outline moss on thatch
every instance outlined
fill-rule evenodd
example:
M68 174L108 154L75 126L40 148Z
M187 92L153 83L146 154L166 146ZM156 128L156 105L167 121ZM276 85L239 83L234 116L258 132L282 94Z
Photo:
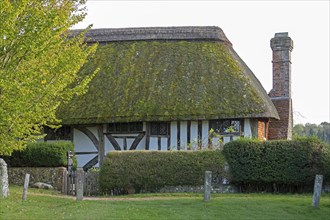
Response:
M231 46L215 41L183 41L134 41L112 42L99 47L94 58L81 70L81 74L88 74L98 67L100 71L90 84L88 92L81 97L76 97L69 103L62 106L58 116L63 120L63 124L74 124L139 121L187 120L227 118L262 117L278 117L277 112L258 81L247 74L245 64L237 58L233 58Z

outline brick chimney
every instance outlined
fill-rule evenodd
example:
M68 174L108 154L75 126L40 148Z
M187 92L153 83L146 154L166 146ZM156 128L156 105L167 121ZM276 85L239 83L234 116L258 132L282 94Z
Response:
M286 31L283 33L276 33L274 38L271 39L270 43L273 53L273 87L269 94L269 95L277 110L280 116L280 120L271 120L269 124L269 140L280 139L292 139L293 116L292 111L291 86L291 52L293 48L293 42Z

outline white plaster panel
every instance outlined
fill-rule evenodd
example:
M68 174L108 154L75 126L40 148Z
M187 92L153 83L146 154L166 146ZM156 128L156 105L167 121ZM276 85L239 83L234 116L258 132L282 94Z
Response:
M97 140L98 140L98 132L97 127L87 127L87 129L93 133Z
M219 139L220 138L215 137L213 138L212 139L212 143L213 147L218 148L220 146Z
M93 143L85 134L80 131L76 129L74 129L73 132L73 140L75 151L76 152L88 152L97 151Z
M136 149L137 150L145 150L146 148L146 135L144 135L144 136L138 145ZM147 127L146 125L146 122L143 122L143 131L147 132L146 131Z
M223 139L223 144L227 144L226 143L230 142L230 136L224 136Z
M198 122L196 121L191 121L190 132L190 141L192 145L193 148L196 148L198 145Z
M146 134L141 140L136 149L137 150L145 150L146 142Z
M171 131L170 138L171 136L170 141L170 149L176 149L177 145L177 122L175 121L173 122L171 122L171 126L170 131Z
M187 146L187 121L181 121L180 124L180 145L181 149L186 148Z
M119 145L122 151L123 149L124 151L123 146L123 139L121 138L115 138L115 139Z
M146 138L146 136L144 136L141 140L137 146L136 150L145 150ZM107 137L105 137L105 144L106 152L113 151L111 150L115 150L113 146L110 141L109 141ZM131 138L127 138L127 149L128 151L135 139ZM118 143L121 149L123 150L123 138L115 138L115 139ZM115 134L115 136L136 136L136 137L140 134Z
M127 140L127 150L129 150L131 146L135 139L129 138Z
M202 121L202 143L203 147L207 147L208 146L208 142L209 126L209 122L205 120L206 121Z
M109 153L110 151L114 151L115 150L113 146L106 136L104 136L105 150L105 154Z
M150 141L149 144L150 142L149 146L149 150L158 150L158 137L150 137Z
M166 137L162 137L161 140L161 150L167 151L167 144L168 138Z
M96 156L98 155L96 154L86 154L84 155L76 155L77 160L78 164L78 167L82 167ZM97 166L98 168L98 163Z
M252 133L250 119L244 119L244 137L252 137Z

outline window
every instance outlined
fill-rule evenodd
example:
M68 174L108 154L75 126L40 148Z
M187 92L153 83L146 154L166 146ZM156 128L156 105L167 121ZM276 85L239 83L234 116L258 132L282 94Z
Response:
M243 124L241 120L210 120L210 128L212 128L215 132L220 134L233 133L241 133L242 131L243 126L241 125Z
M143 123L141 122L131 122L129 123L112 123L108 124L108 132L115 133L119 133L128 132L130 133L135 132L139 132L143 131Z
M169 135L169 131L170 123L166 122L151 122L150 125L150 134L153 135L158 135L165 136Z
M55 129L50 128L48 127L44 127L44 133L48 135L45 136L45 141L50 140L71 140L71 127L69 126L62 126L62 127Z

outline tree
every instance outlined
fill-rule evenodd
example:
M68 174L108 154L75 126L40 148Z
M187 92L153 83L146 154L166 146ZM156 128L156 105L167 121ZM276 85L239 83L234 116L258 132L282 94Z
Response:
M308 123L304 124L306 125L298 124L293 127L293 130L294 136L298 137L301 136L314 136L327 143L330 143L330 123L327 122L323 122L319 125Z
M61 103L69 100L72 96L84 93L89 82L96 73L96 70L91 75L82 77L77 74L79 70L86 61L95 52L96 46L88 46L84 43L83 32L76 36L71 36L69 28L84 19L86 10L84 6L86 0L0 0L0 7L0 155L10 155L12 151L23 148L27 142L41 138L42 126L60 123L56 116L56 110Z

